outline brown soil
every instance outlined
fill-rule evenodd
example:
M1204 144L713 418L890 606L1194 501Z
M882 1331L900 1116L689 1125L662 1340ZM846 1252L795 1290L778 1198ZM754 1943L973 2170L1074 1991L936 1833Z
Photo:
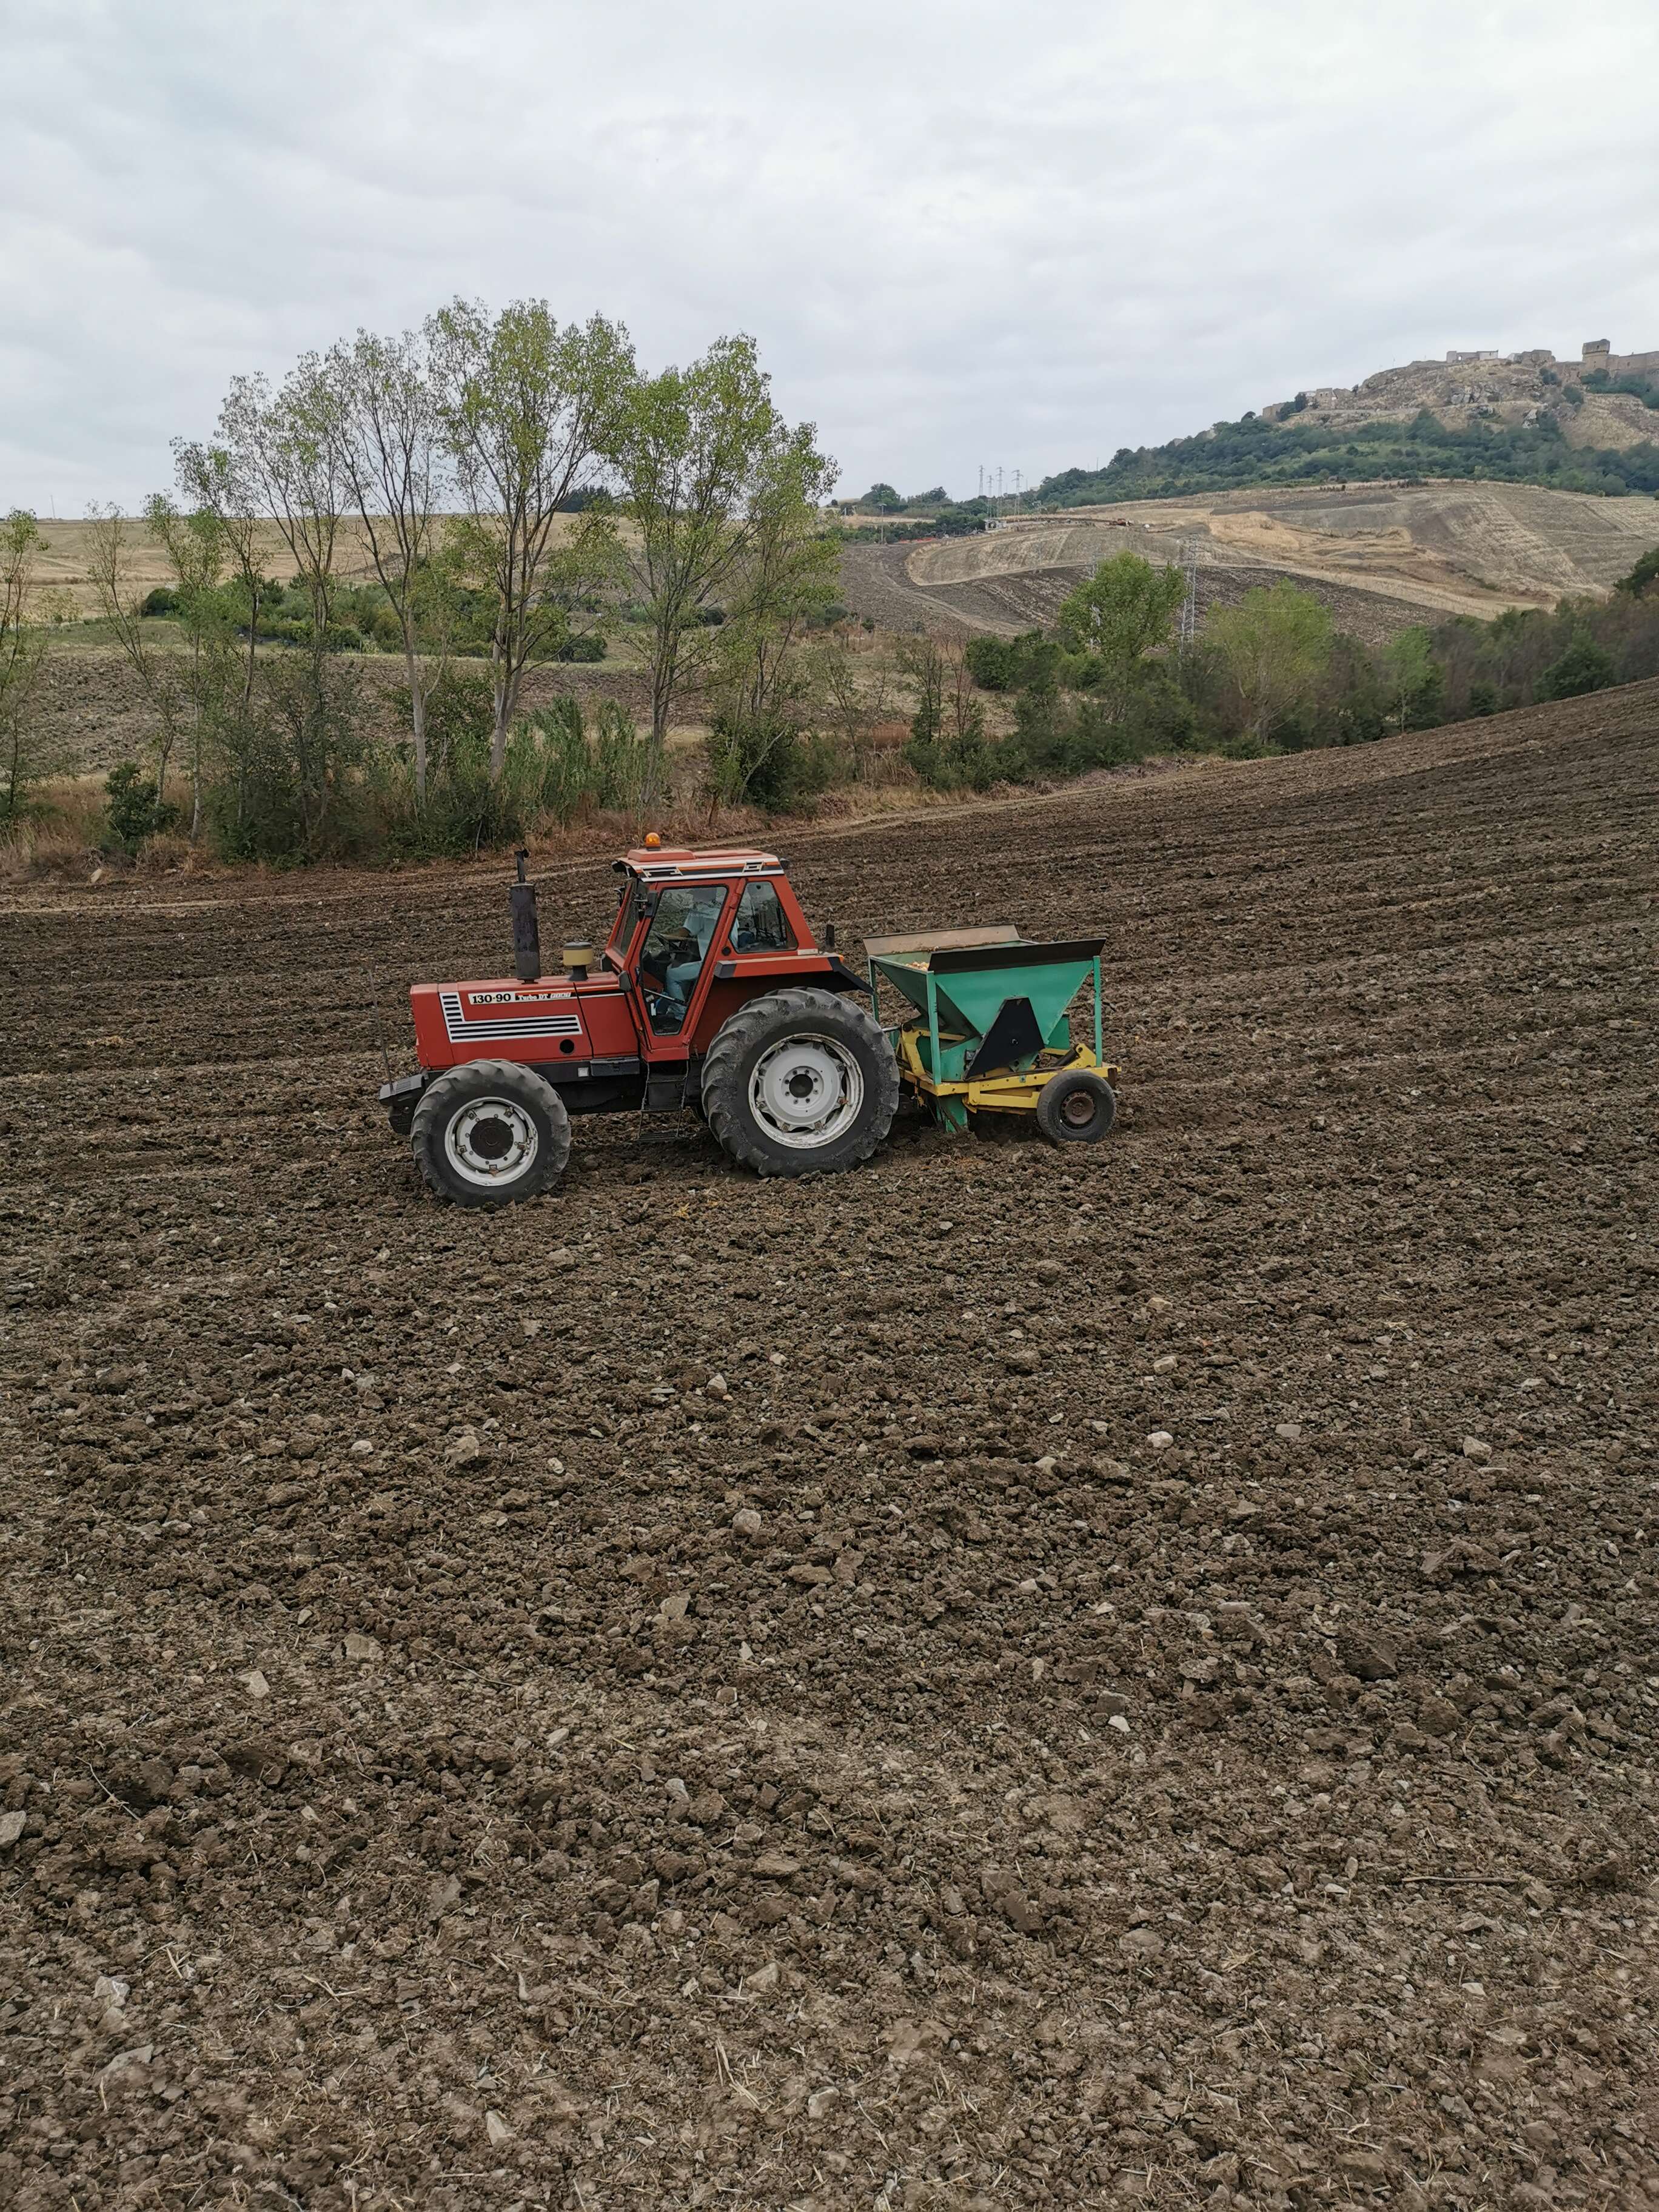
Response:
M732 1172L695 1124L586 1123L560 1195L486 1219L426 1202L374 1105L376 990L495 966L507 938L495 872L19 896L6 909L0 1438L6 1486L0 1866L0 2203L19 2207L519 2208L1170 2205L1638 2206L1654 2203L1653 1640L1655 685L1352 751L1229 766L789 840L810 910L860 930L1009 917L1036 933L1105 931L1124 1117L1098 1151L901 1133L855 1178L782 1187ZM547 918L602 926L609 877L584 862Z
M53 757L66 773L104 772L121 759L148 760L155 739L157 723L131 665L115 647L73 646L48 654L40 678L38 718ZM637 715L648 714L648 687L640 671L600 663L539 663L526 670L521 692L521 708L530 712L559 693L574 693L586 701L617 697ZM404 725L391 696L405 684L404 664L397 654L341 655L342 665L356 672L368 699L365 726L391 738L402 734ZM488 674L488 662L477 659L460 665L470 672Z

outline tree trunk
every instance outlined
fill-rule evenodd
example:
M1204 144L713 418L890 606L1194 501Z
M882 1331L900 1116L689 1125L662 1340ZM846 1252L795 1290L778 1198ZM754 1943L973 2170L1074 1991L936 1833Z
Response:
M499 782L504 771L507 723L509 678L500 641L493 640L491 652L494 714L490 757L490 779L492 783Z
M417 808L423 810L426 803L428 772L426 717L426 689L413 645L405 633L405 659L410 687L414 767Z
M664 795L664 768L667 732L673 697L677 657L677 641L673 643L659 643L653 662L651 701L652 721L641 794L641 812L653 808Z
M250 628L247 665L243 694L243 708L245 715L250 708L255 674L255 655L257 642L257 618L260 596L250 580Z
M203 707L200 665L201 647L200 631L198 628L192 635L191 678L193 718L191 764L191 811L189 839L193 846L199 837L202 811L201 783Z

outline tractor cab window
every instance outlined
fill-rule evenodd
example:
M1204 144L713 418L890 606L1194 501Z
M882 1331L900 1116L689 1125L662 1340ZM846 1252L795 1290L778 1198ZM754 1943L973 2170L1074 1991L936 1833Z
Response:
M794 939L774 885L766 882L753 882L745 886L738 903L732 933L732 949L738 953L767 951L793 951Z
M608 943L608 948L620 955L625 953L631 942L639 918L641 888L636 880L630 878L626 879L618 895L617 912Z
M640 959L640 981L653 1030L660 1035L676 1033L683 1028L701 972L714 945L727 893L724 884L672 887L661 891Z

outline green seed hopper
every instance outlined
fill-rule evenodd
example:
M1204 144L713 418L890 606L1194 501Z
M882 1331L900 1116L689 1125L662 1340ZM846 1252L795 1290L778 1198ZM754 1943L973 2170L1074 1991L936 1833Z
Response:
M1102 939L1043 943L1023 940L1011 926L991 926L866 940L872 994L880 978L897 990L916 1012L892 1033L902 1079L946 1129L965 1129L973 1114L1036 1112L1044 1133L1055 1142L1094 1141L1110 1129L1116 1105L1110 1085L1118 1071L1102 1061ZM1093 1049L1072 1042L1067 1011L1080 989L1093 981Z

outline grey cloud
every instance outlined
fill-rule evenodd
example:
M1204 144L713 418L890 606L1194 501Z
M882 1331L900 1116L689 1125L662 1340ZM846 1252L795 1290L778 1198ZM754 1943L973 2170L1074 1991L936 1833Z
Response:
M789 413L815 418L853 489L878 476L971 489L980 460L1040 474L1455 343L1653 344L1651 109L1659 27L1647 0L1606 0L1588 9L1182 0L1156 9L945 0L774 5L349 0L226 8L212 0L136 8L0 0L0 123L10 149L0 244L0 506L135 498L167 479L168 437L207 428L232 374L287 362L356 325L399 327L457 290L495 300L543 293L562 315L618 314L648 361L684 357L722 329L753 330Z

